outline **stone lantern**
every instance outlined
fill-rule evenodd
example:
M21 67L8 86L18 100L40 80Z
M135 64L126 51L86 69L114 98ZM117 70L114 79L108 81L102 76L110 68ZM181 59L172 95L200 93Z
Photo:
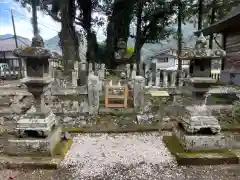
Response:
M183 49L179 58L184 61L189 61L190 65L188 70L190 73L190 77L183 79L185 86L182 90L186 93L194 96L198 96L202 97L208 90L211 86L216 84L218 80L218 78L213 78L213 72L217 71L218 72L220 73L221 67L221 60L224 56L225 58L226 52L222 49L217 48L215 49L209 49L208 46L207 39L203 36L202 32L199 37L198 37L196 41L195 48L191 49Z
M21 136L26 130L36 131L42 136L47 136L52 129L56 123L55 120L55 116L51 110L51 109L46 106L44 102L44 94L53 80L51 76L51 69L49 65L49 59L53 56L50 50L44 48L43 38L39 35L33 37L31 47L27 47L23 49L19 49L14 50L14 55L23 59L24 76L21 80L27 87L29 92L33 95L35 102L25 115L23 115L17 123L17 129Z

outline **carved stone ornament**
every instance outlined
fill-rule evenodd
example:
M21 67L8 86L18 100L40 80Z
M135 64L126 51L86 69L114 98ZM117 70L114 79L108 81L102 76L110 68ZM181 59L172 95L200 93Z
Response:
M224 50L220 49L213 49L213 50L208 48L208 44L206 39L203 35L202 32L198 38L197 38L195 46L195 49L183 49L180 56L180 59L187 59L189 60L197 58L220 58L225 56L226 54L226 52Z

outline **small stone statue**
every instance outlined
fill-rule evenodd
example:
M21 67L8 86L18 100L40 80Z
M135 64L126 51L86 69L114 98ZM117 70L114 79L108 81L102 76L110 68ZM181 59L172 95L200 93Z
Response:
M197 40L196 41L196 48L207 48L207 41L205 37L204 37L202 33L201 33Z

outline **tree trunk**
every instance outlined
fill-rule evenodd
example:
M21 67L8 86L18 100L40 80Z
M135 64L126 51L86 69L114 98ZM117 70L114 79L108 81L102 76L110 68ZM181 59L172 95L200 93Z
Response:
M115 60L114 53L114 21L111 20L112 17L111 16L108 24L107 27L107 32L106 47L107 49L106 54L106 58L105 62L107 66L107 68L112 69L114 64L114 58Z
M141 49L144 43L140 42L142 41L142 35L141 26L142 20L143 4L143 0L139 0L137 6L137 13L136 11L137 23L136 38L135 45L134 49L133 60L137 65L137 74L139 74L139 66L141 59Z
M213 0L212 7L212 9L210 19L210 25L211 25L215 22L216 12L216 5L217 1L215 0ZM209 40L209 48L212 49L213 47L213 38L214 34L211 34Z
M75 16L72 11L74 11L75 6L74 1L64 1L64 2L61 9L62 17L63 17L61 20L61 26L62 26L60 34L60 42L63 54L63 64L65 68L66 71L68 71L73 68L73 65L75 61L80 61L79 52L79 46L78 37L76 33L75 28L73 24L75 17Z
M87 35L88 33L87 38L87 55L86 53L87 60L88 62L92 62L92 63L97 61L96 57L97 47L98 47L96 34L93 32L88 32Z
M204 0L197 0L199 1L198 10L198 30L201 30L202 28L202 22L203 10L203 6Z
M33 32L34 36L38 35L39 32L37 18L37 0L33 0L32 3L32 18Z
M88 63L89 62L96 62L96 58L97 48L98 46L97 39L96 35L94 31L92 31L92 13L93 7L92 0L88 0L82 1L83 0L78 0L79 6L80 4L80 9L82 13L82 24L81 24L87 35L87 51L86 55Z
M113 6L113 10L112 14L109 18L109 22L107 28L107 41L106 39L107 46L107 50L106 61L108 65L106 65L110 68L114 68L115 66L115 57L114 55L117 50L117 44L120 38L127 43L128 37L129 37L129 33L130 23L132 19L132 15L134 7L136 0L129 0L127 5L125 1L115 2L114 2Z
M182 62L180 58L179 57L181 55L182 49L182 3L180 2L178 6L178 30L177 28L178 38L178 70L182 70Z

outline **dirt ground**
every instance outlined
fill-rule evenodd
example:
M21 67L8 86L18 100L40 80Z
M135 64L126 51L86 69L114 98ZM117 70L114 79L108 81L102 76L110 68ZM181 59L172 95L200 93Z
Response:
M152 178L150 174L148 179L165 180L240 180L240 165L223 165L219 166L198 166L182 167L178 167L171 169L159 169L157 174L159 175ZM65 169L61 168L57 170L27 170L29 171L24 170L12 171L13 180L79 180L75 178L73 179L72 176L73 173ZM10 170L5 169L0 171L0 180L9 180ZM123 178L118 178L121 179L128 180L133 179L137 179L141 180L141 178L128 178L124 177L125 172L126 171L122 172ZM99 180L109 180L113 178L109 175L104 178L98 179L100 178L93 178Z

